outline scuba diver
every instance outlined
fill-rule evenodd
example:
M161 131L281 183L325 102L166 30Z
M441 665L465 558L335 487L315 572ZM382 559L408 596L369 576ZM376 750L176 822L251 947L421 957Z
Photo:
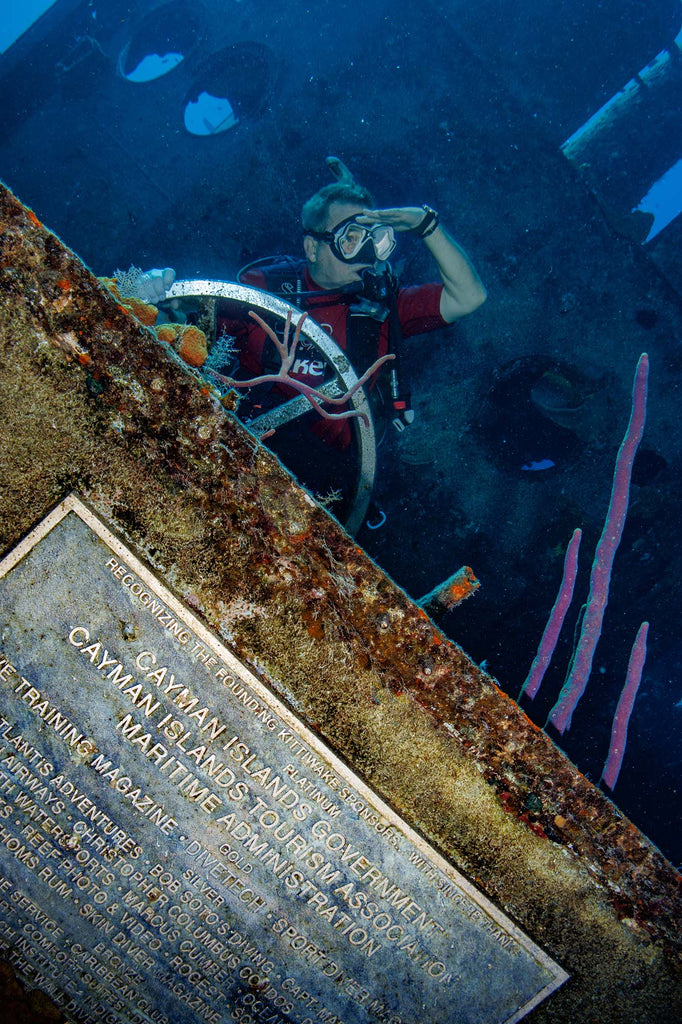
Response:
M337 158L329 157L327 163L337 181L320 189L305 204L301 213L305 261L286 258L257 260L239 272L239 281L279 295L309 312L346 353L357 370L363 369L388 352L399 358L401 339L441 328L474 311L485 300L486 292L468 257L440 224L438 214L428 206L376 210L370 192L356 183L348 169ZM395 232L409 232L425 242L436 264L443 283L399 288L388 261L396 246ZM238 339L242 367L255 375L263 372L263 333L253 325ZM392 366L392 399L397 419L409 423L412 414L407 393L395 393L398 367ZM310 384L321 383L323 368L313 360L298 369ZM331 444L348 445L348 424L334 437L328 427L322 432Z
M413 420L408 392L401 384L399 370L401 344L405 338L442 328L477 309L487 297L484 287L467 255L440 224L439 214L428 206L376 209L370 191L357 183L348 169L338 158L328 157L326 162L335 180L317 191L302 207L303 259L269 257L252 262L238 273L239 282L282 298L306 312L337 343L358 375L388 354L391 399L390 419L399 431ZM304 418L306 429L302 436L299 422L296 432L278 429L268 444L292 472L317 496L345 491L351 469L339 456L351 445L351 420L322 418L312 409ZM229 338L230 369L228 379L245 385L252 379L277 373L283 359L264 323L236 314L230 304L218 308L216 335ZM388 262L396 247L396 233L409 232L426 244L442 281L407 287L399 286ZM287 379L317 389L327 380L330 368L302 334ZM252 387L238 409L242 419L294 394L283 382ZM156 302L168 285L168 270L148 272L148 285ZM380 374L374 372L367 387L371 393ZM226 372L209 357L212 371Z

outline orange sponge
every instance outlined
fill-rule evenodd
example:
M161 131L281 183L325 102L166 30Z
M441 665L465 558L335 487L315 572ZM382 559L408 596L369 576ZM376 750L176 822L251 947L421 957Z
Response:
M99 281L106 286L119 301L124 308L131 313L145 326L154 326L158 315L158 308L134 296L122 296L115 278L100 277Z
M203 331L192 325L170 324L163 324L156 327L156 334L159 339L172 345L184 361L194 367L200 367L207 358L207 340Z
M158 315L158 308L135 297L125 297L122 301L124 305L128 307L139 321L146 326L154 326Z
M176 352L190 365L194 367L200 367L207 358L207 340L204 332L195 326L190 325L181 329L176 338L175 342Z

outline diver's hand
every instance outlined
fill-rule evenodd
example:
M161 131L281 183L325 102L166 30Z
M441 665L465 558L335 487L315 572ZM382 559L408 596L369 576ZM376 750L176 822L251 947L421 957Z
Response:
M392 227L396 232L416 230L423 221L425 214L423 206L374 210L365 209L356 219L358 223L369 224L376 224L380 223Z

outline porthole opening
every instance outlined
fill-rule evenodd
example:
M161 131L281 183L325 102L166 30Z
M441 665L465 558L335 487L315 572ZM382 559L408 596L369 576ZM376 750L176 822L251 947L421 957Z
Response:
M265 111L271 86L273 58L267 47L254 43L242 43L228 46L213 54L199 65L190 88L185 98L184 121L187 131L194 135L202 136L213 135L226 131L245 119L256 119Z
M192 7L183 0L173 0L150 11L140 22L120 54L118 64L119 72L127 81L137 84L151 82L171 72L185 60L199 43L201 23Z

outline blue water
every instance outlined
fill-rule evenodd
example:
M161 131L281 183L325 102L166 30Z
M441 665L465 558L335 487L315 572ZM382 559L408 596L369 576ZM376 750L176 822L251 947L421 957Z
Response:
M22 0L22 2L10 2L3 6L3 15L0 24L0 53L3 53L10 48L21 35L27 31L54 2L54 0Z
M100 275L130 266L173 266L180 277L234 278L241 265L264 254L300 254L299 207L312 192L330 180L323 158L338 154L384 206L431 204L470 256L488 289L487 304L453 328L409 341L400 368L411 389L416 422L399 436L378 408L378 472L374 496L380 529L361 529L358 540L414 598L422 596L466 563L483 583L475 597L443 617L439 625L516 697L526 675L559 585L564 549L576 526L584 532L576 594L545 683L528 712L542 725L563 684L608 500L615 457L628 421L633 372L641 351L651 356L649 411L592 679L561 745L584 772L598 782L608 747L610 726L638 623L650 620L649 651L614 800L677 863L682 857L677 811L682 745L679 515L681 443L679 422L682 322L679 216L650 240L632 212L682 154L668 119L679 115L680 69L649 91L644 122L626 107L615 123L604 123L571 163L560 148L676 38L682 21L679 0L562 0L555 4L482 0L478 4L376 0L364 5L327 0L309 4L224 0L157 6L103 1L58 5L0 58L0 176ZM403 235L394 261L405 283L433 280L434 266L423 244Z

